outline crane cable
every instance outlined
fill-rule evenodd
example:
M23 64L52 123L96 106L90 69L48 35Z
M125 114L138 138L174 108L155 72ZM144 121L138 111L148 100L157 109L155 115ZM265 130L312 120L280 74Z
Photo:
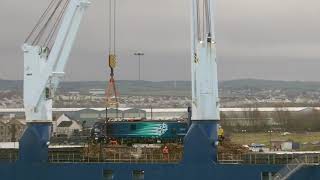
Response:
M24 42L24 43L28 43L29 42L31 38L33 38L30 43L34 46L35 45L39 45L43 47L46 47L50 49L52 47L48 47L52 41L53 38L56 33L59 26L61 22L61 20L66 11L67 7L70 2L70 0L51 0L50 4L49 5L41 16L32 30L28 35Z
M206 28L205 24L206 26L206 15L205 11L206 7L206 3L204 3L208 0L203 0L202 3L202 9L203 7L202 12L202 40L205 41L205 37L206 39L205 35L206 31L205 33Z
M112 22L111 24L112 14L112 2L113 1L109 0L109 15L107 19L109 18L109 20L107 24L109 24L108 29L109 27L109 34L108 38L109 36L108 42L109 40L109 54L111 53L112 45L111 36L112 38L111 26Z
M48 47L50 49L52 48L47 46L49 46L51 41L52 41L53 36L55 35L58 28L59 24L60 23L63 16L70 1L71 0L66 0L65 4L63 5L62 9L57 18L53 26L53 27L50 32L45 41L44 46L44 47Z
M52 0L49 5L41 16L36 24L25 40L24 43L28 42L31 37L36 30L37 30L44 18L48 13L50 9L51 9L54 4L54 2L57 0Z
M116 0L109 0L109 53L108 62L110 70L110 75L113 80L114 74L114 70L116 66L116 31L115 23L116 21Z
M114 70L116 66L116 0L109 0L109 50L108 63L110 70L110 78L107 86L106 93L106 108L111 107L115 107L117 112L117 118L118 116L118 108L119 104L118 95L117 89L114 76ZM106 113L106 121L108 120L107 115ZM107 108L106 111L107 113Z
M201 39L200 22L200 16L199 11L200 13L199 4L199 0L196 0L196 9L197 23L197 31L198 37L197 38L199 39L196 39L200 41Z
M211 37L213 32L212 33L211 20L211 2L212 1L208 0L207 5L207 18L208 32L208 37L209 35L211 39Z
M116 54L116 0L114 0L114 8L113 12L114 12L113 16L114 20L113 19L114 22L113 27L114 35L113 33L114 39L114 45L113 43L114 49L114 54Z
M206 30L206 34L204 34L208 36L206 38L210 37L211 35L211 26L210 28L211 24L210 19L211 19L210 14L210 0L205 0L205 4L204 2L205 7L204 11L205 15L205 20Z
M116 54L116 0L109 0L109 53L112 54Z
M111 71L110 76L113 77L114 75L114 70L116 66L116 0L109 0L109 60L108 58L109 63L109 67Z
M33 45L38 44L40 41L43 34L45 30L48 26L49 23L53 17L59 7L62 2L62 0L59 0L59 1L55 7L53 11L50 15L48 19L45 23L44 25L39 32L32 44Z

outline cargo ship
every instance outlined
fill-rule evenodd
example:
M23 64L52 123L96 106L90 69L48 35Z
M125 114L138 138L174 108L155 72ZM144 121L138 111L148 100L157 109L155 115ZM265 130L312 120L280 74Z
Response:
M107 156L100 156L99 152L88 155L89 146L77 147L72 146L64 147L56 147L50 146L50 136L52 120L52 98L64 74L64 70L83 15L90 3L88 0L52 0L48 7L26 40L23 46L24 58L24 106L27 128L20 140L18 149L5 149L6 157L0 159L0 180L69 180L73 179L82 180L190 180L275 180L289 179L294 180L313 180L320 179L319 153L266 154L252 153L239 156L226 157L218 153L219 143L218 139L219 107L215 35L213 21L214 0L191 0L191 44L192 106L189 110L191 116L187 131L183 136L181 147L183 152L179 155L173 155L164 151L160 156L152 151L149 152L130 148L123 151L126 147L120 145L116 151L106 150ZM156 133L162 133L167 129L166 125L160 124ZM120 152L129 152L133 155L123 154Z

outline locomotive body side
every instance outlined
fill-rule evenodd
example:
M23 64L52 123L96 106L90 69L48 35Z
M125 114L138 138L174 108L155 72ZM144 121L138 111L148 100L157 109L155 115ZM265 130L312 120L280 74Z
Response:
M188 130L188 125L186 122L168 121L140 121L138 122L120 122L100 123L96 123L93 128L91 134L96 140L107 139L111 139L116 140L123 143L153 143L160 142L182 142L184 137Z

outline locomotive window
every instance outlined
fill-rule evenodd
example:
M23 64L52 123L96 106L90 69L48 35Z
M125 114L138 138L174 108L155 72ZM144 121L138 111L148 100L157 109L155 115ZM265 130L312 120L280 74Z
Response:
M136 130L136 124L132 124L130 127L130 128L132 131Z

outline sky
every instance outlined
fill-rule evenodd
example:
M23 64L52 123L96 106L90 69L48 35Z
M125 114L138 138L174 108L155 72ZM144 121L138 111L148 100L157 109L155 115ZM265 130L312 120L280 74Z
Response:
M298 81L319 81L320 53L320 10L320 1L315 0L215 0L215 31L217 44L218 76L220 80L240 79L245 78ZM118 57L119 64L116 70L116 79L125 80L138 80L138 59L133 55L137 50L145 53L141 60L141 79L154 81L177 80L190 80L190 0L117 0L117 32L116 36ZM109 72L107 68L108 42L108 0L91 0L91 4L84 17L66 68L66 75L65 80L71 81L92 80L107 80ZM21 45L51 0L34 0L30 1L12 0L1 0L0 12L0 79L23 79L23 56Z

